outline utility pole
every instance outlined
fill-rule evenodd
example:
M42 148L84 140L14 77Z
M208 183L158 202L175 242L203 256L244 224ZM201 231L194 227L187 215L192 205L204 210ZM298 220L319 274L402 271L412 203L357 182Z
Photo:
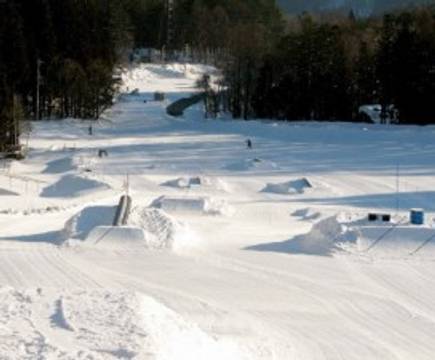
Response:
M400 206L400 166L398 163L396 170L396 212L397 216L399 214Z
M40 120L40 89L41 77L41 73L40 69L43 62L38 57L36 67L37 72L36 77L36 101L35 116L35 120Z

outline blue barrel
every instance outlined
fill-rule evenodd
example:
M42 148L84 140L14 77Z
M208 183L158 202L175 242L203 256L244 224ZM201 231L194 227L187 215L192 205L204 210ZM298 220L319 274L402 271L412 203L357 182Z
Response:
M416 225L423 225L424 223L424 210L422 209L411 209L410 214L410 218L411 224Z

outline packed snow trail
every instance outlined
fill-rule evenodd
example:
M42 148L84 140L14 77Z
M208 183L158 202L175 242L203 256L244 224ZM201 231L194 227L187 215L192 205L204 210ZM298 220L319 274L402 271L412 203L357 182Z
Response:
M435 348L432 336L435 332L435 248L429 244L410 257L408 247L422 244L431 227L391 234L367 253L363 251L372 239L348 236L346 246L336 248L337 214L344 218L365 217L368 211L395 212L397 197L395 190L397 164L401 166L400 216L405 216L409 207L424 207L430 223L434 210L435 128L369 126L357 124L246 122L223 119L204 120L201 105L188 110L182 118L173 119L165 114L167 104L197 91L194 80L205 72L214 72L213 68L196 65L143 65L124 74L124 94L94 128L94 137L87 134L88 122L70 120L34 123L28 160L6 164L0 177L0 228L0 359L244 359L248 360L327 359L403 359L432 360ZM127 178L134 205L127 228L120 227L112 238L93 243L92 230L111 226L119 196L125 193ZM167 101L152 101L154 91L166 91ZM141 229L144 238L136 238L132 229ZM109 157L99 158L98 151L104 149ZM247 138L252 139L253 149L246 149ZM309 182L313 187L302 186L301 178ZM411 234L411 239L402 239L399 234Z

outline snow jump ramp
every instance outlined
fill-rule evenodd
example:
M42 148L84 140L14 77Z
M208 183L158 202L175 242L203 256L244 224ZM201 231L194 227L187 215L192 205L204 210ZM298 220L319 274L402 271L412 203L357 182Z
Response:
M127 226L129 216L131 211L132 203L132 198L127 195L121 196L121 198L117 207L113 222L113 226L97 226L89 233L86 239L87 245L100 246L111 249L118 249L116 250L126 249L125 250L137 247L144 247L146 244L146 238L144 230L142 228Z
M111 226L98 226L90 232L86 240L87 245L116 250L127 250L139 247L146 247L146 242L147 244L145 233L143 229L136 227L121 226L117 227Z

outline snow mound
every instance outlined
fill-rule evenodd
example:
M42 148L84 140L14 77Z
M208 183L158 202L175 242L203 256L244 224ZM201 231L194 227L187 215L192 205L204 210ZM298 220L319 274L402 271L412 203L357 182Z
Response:
M314 188L307 178L302 178L300 179L292 180L287 182L274 184L270 183L266 185L266 187L261 191L263 192L279 194L300 194L304 193L306 189Z
M183 177L168 181L161 185L164 186L176 188L181 189L188 189L200 187L210 189L210 190L227 191L228 187L225 182L218 178L214 178L203 176L198 176L196 177Z
M6 339L1 345L1 358L10 359L135 359L155 359L168 360L189 359L232 360L240 358L238 350L214 339L194 324L186 320L180 315L154 299L136 292L96 290L62 290L40 289L21 291L10 288L1 288L0 293L0 306L1 336Z
M288 242L273 245L275 251L279 248L285 252L291 252L321 255L329 255L337 251L341 250L363 256L387 258L402 258L411 256L416 257L433 259L435 255L435 228L424 226L413 225L403 218L393 218L391 223L377 222L369 222L365 217L354 218L342 215L326 218L314 224L310 232L296 237ZM309 208L295 212L299 215L310 214ZM259 246L267 251L267 245Z
M65 239L79 239L83 240L87 238L89 234L95 227L102 226L108 226L112 225L115 216L116 206L91 206L85 208L68 220L64 225L63 234Z
M196 237L185 224L178 221L160 209L135 207L129 216L129 225L144 229L145 232L149 235L147 238L147 247L151 249L164 249L181 250L182 248L194 246L197 241Z
M75 169L76 167L74 166L73 159L70 157L66 157L64 158L58 159L51 161L46 164L46 168L43 171L44 174L59 174L67 172Z
M44 188L41 193L41 197L76 197L86 195L98 191L109 189L108 185L102 182L95 180L79 176L73 175L64 175L60 180L53 184Z
M318 255L330 255L335 251L342 248L344 243L357 243L358 236L356 232L349 229L337 220L337 216L333 216L322 220L313 225L311 231L306 234L295 237L290 243L290 252Z
M258 170L261 171L274 170L279 169L279 166L275 163L271 161L259 159L257 158L255 159L249 159L242 161L236 162L228 165L224 167L225 170L238 171Z
M294 211L291 215L294 217L300 218L298 219L302 221L307 221L316 220L320 218L321 217L321 213L314 210L310 208L303 208L305 209L301 209Z
M252 247L258 250L269 250L317 255L330 255L342 250L359 255L387 258L402 258L411 256L431 259L435 257L435 228L424 226L417 226L406 223L401 219L393 219L393 223L370 222L365 219L346 219L342 216L334 216L321 220L312 226L311 231L306 234L297 236L290 241L278 244L269 244Z
M269 243L252 246L245 248L249 250L271 252L312 255L325 256L329 256L341 250L349 243L356 244L358 240L358 233L340 222L337 216L332 216L321 220L314 224L309 232L305 234L299 235L287 241L274 243Z
M196 214L219 215L231 215L231 209L225 200L219 200L208 197L172 197L162 196L155 200L151 205L151 207L158 208L170 213L187 213Z
M170 249L176 251L196 246L198 242L197 238L189 228L184 224L176 220L162 210L153 208L136 207L131 210L127 226L119 227L112 227L113 221L116 211L116 206L91 206L85 208L71 218L65 223L62 238L65 239L65 246L82 246L103 247L109 249L123 250L134 249L139 247L143 249Z

